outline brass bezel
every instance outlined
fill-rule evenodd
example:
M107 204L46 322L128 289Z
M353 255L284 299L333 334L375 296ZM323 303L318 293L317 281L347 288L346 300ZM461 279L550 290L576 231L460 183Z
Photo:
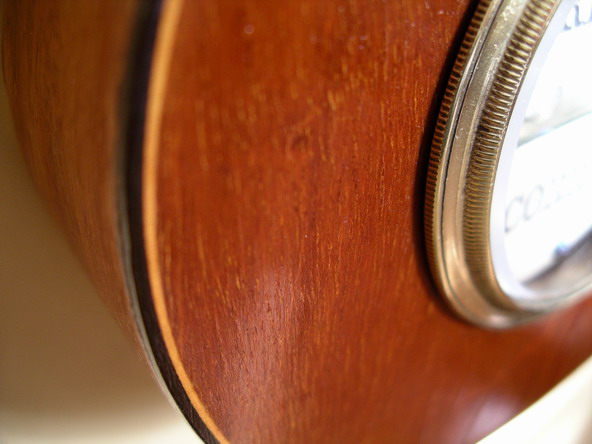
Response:
M442 104L432 145L428 173L425 207L425 222L426 242L430 266L440 289L453 309L465 319L482 326L493 328L506 328L523 322L570 302L583 293L583 289L552 300L533 303L522 303L504 293L496 276L492 259L490 227L494 185L504 142L526 76L534 60L544 60L558 25L577 0L482 0L478 4L454 65Z

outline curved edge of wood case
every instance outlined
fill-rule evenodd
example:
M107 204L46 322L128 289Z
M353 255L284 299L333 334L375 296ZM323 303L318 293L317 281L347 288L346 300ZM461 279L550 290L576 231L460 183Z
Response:
M140 344L128 295L124 261L119 240L120 229L117 167L122 121L120 93L125 82L127 62L132 42L130 37L136 22L138 4L137 0L86 2L82 8L78 1L48 2L25 0L17 2L3 2L3 19L2 50L4 79L19 141L33 179L55 217L59 220L103 298L128 336ZM104 22L111 22L106 29Z
M150 311L150 297L144 297L145 304L138 303L138 292L149 296L149 288L145 286L143 252L131 247L142 245L141 230L133 230L133 223L142 224L132 216L139 213L135 202L127 199L136 186L133 163L142 152L145 104L152 59L153 46L161 9L161 0L104 0L81 3L77 0L54 2L24 0L17 2L5 2L2 6L2 51L3 75L20 146L34 181L53 215L60 223L107 306L144 361L150 365L153 374L167 396L171 396L193 427L206 442L217 442L191 406L167 355L158 327Z

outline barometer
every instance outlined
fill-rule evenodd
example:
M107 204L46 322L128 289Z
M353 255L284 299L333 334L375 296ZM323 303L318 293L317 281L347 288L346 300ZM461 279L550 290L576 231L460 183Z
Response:
M442 105L431 152L426 201L426 230L428 253L432 270L440 289L452 307L465 319L483 326L501 328L512 326L575 301L587 293L592 283L592 85L592 0L495 0L483 1L478 5L456 60Z

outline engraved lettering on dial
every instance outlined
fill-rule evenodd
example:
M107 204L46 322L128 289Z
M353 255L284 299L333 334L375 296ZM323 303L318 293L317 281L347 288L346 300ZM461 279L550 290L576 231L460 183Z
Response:
M526 285L565 260L566 256L589 235L592 229L592 205L588 204L592 191L592 143L590 138L592 123L592 59L587 54L592 45L592 0L577 2L570 10L561 31L554 39L534 85L516 146L504 146L505 150L514 150L508 182L499 188L506 189L504 224L505 257L493 257L502 277L502 287L515 297L535 298L528 290L507 282L515 281ZM512 275L504 278L503 273Z

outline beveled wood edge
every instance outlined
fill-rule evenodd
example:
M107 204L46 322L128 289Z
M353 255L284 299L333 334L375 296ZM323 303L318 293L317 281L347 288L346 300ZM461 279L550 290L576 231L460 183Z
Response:
M229 442L214 422L196 392L181 362L168 318L160 278L156 242L155 195L156 191L155 166L158 154L161 114L174 37L184 0L151 0L140 2L132 46L130 61L121 98L124 121L119 163L120 189L118 205L120 209L120 246L124 263L130 302L146 357L157 380L173 404L177 406L200 437L207 443Z

